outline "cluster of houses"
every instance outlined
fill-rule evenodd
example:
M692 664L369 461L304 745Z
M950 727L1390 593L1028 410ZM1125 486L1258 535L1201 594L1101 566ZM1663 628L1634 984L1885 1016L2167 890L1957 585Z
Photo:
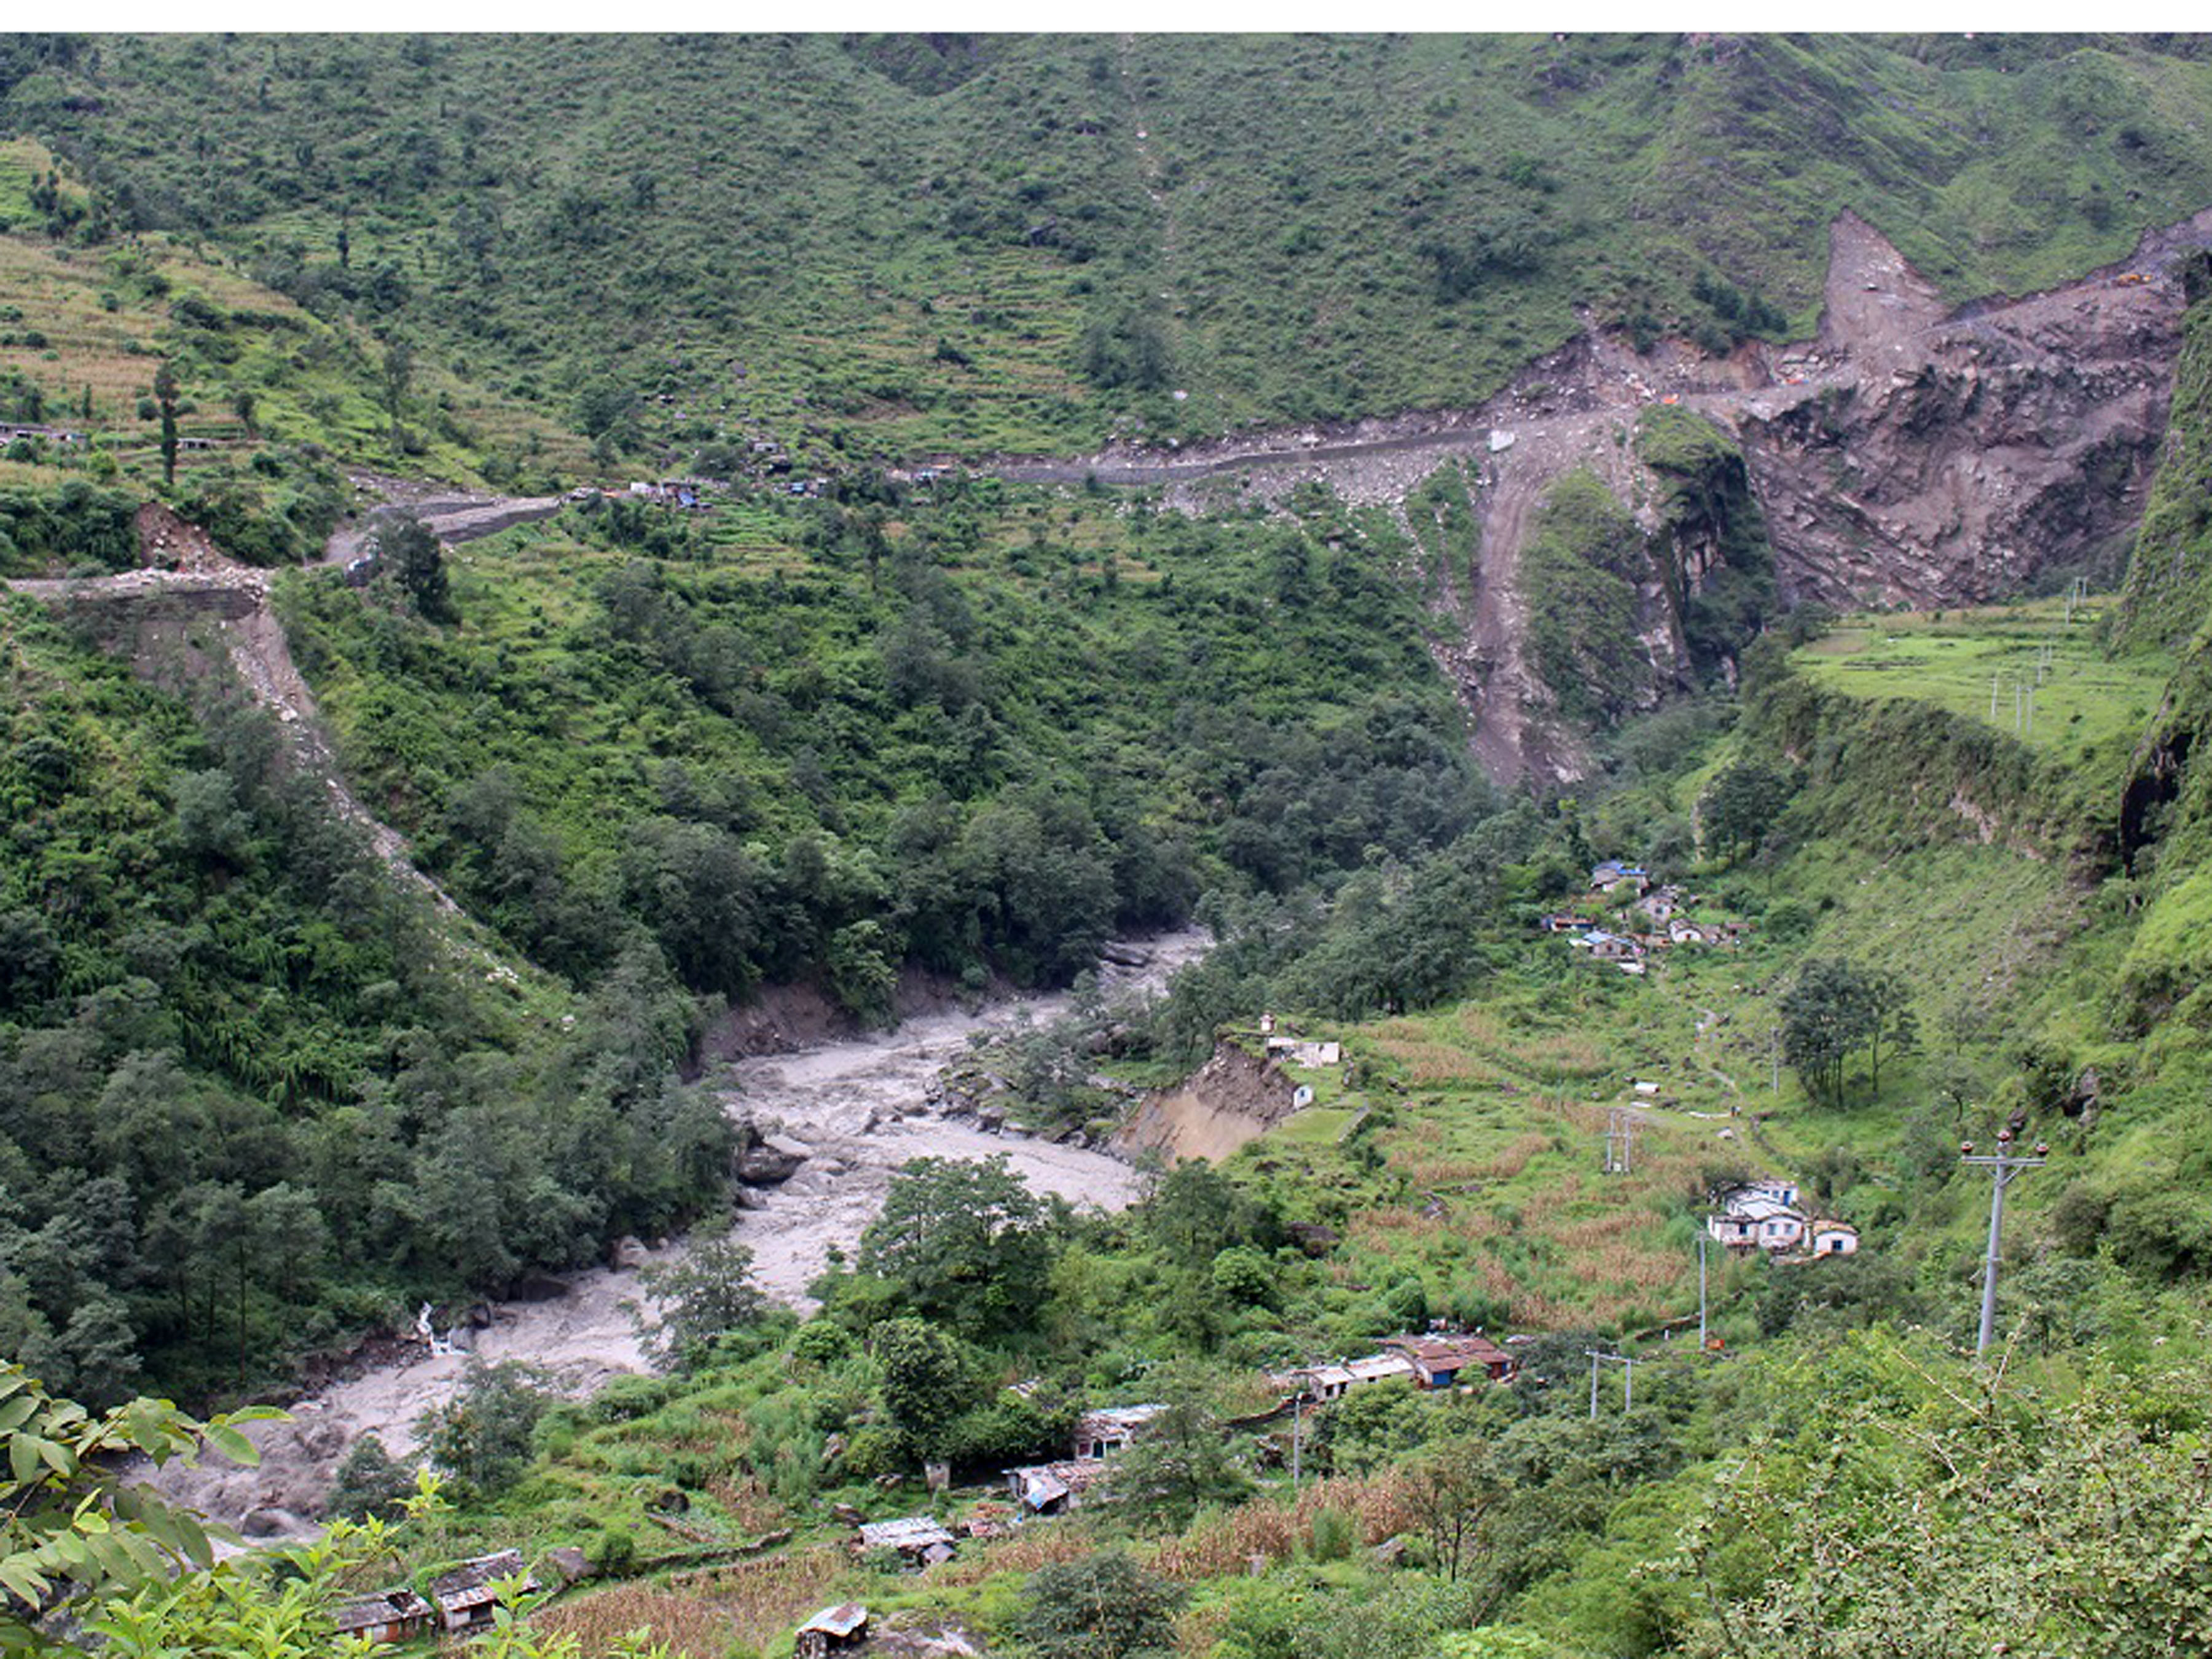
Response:
M1716 1211L1707 1218L1707 1233L1718 1243L1735 1249L1763 1249L1778 1259L1802 1260L1855 1254L1859 1245L1859 1233L1853 1224L1835 1218L1810 1216L1801 1205L1797 1184L1777 1178L1765 1178L1720 1190L1715 1195Z
M1620 860L1607 860L1593 867L1589 891L1613 903L1626 892L1634 896L1626 915L1644 923L1641 929L1617 932L1602 926L1596 918L1567 910L1542 916L1538 926L1546 933L1568 935L1571 946L1589 951L1594 960L1610 963L1625 973L1639 976L1646 971L1646 956L1679 945L1737 946L1751 927L1741 920L1707 924L1693 921L1685 913L1699 901L1674 884L1655 885L1645 870Z
M1290 1389L1289 1398L1325 1403L1337 1400L1351 1390L1374 1383L1402 1379L1425 1391L1466 1385L1462 1376L1479 1373L1486 1382L1510 1382L1518 1367L1512 1353L1479 1333L1395 1337L1381 1342L1376 1353L1360 1358L1297 1369L1273 1379Z
M732 486L725 480L698 478L682 478L657 481L632 481L623 489L582 485L569 491L568 499L583 502L595 498L631 501L692 511L704 507L711 494L726 494Z
M82 441L84 434L75 430L41 424L15 422L0 422L0 446L21 439L40 440L59 445L74 445Z
M511 1549L467 1560L428 1583L426 1595L402 1586L349 1601L337 1610L335 1633L339 1638L358 1638L372 1644L398 1643L433 1632L467 1635L491 1626L503 1595L520 1583L521 1594L535 1594L543 1588L537 1577L527 1571L520 1552ZM546 1564L567 1583L576 1583L588 1572L582 1551L564 1547L549 1553Z
M1304 1406L1325 1404L1366 1384L1401 1380L1417 1389L1437 1390L1510 1381L1518 1367L1513 1354L1480 1334L1434 1332L1386 1339L1373 1355L1273 1373L1267 1380L1281 1392L1276 1406L1237 1423L1244 1425L1271 1420ZM1149 1403L1097 1409L1083 1413L1072 1431L1068 1457L1004 1471L1006 1487L1021 1516L1053 1516L1081 1508L1104 1480L1115 1455L1124 1449L1165 1407ZM987 1509L955 1528L926 1516L860 1525L854 1547L860 1553L890 1549L916 1567L950 1559L962 1537L989 1536L1004 1529L998 1511Z

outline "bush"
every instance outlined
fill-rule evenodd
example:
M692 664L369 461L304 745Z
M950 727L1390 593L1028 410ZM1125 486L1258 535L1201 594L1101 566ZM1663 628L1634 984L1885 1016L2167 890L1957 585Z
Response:
M1045 1568L1029 1579L1026 1605L1018 1625L1022 1635L1040 1659L1118 1659L1139 1651L1173 1648L1175 1615L1185 1593L1176 1584L1146 1572L1127 1553L1117 1549Z
M625 1576L632 1566L636 1553L635 1539L628 1530L610 1528L600 1532L587 1548L586 1556L594 1571L603 1577L616 1577Z

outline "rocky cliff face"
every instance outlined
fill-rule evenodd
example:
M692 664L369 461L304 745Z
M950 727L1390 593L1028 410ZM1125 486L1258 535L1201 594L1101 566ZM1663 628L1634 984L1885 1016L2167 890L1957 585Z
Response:
M1301 482L1324 482L1355 505L1406 507L1442 466L1460 469L1476 530L1472 560L1440 560L1425 546L1414 560L1439 624L1433 653L1474 716L1475 752L1498 781L1558 784L1582 775L1589 724L1653 705L1698 672L1728 672L1729 633L1746 634L1770 600L1929 606L1978 603L2071 574L2115 575L2142 514L2166 423L2185 302L2177 262L2212 242L2210 210L2144 238L2131 258L2059 289L1950 309L1875 228L1847 213L1830 228L1830 270L1816 337L1779 349L1754 342L1719 360L1667 341L1646 354L1597 329L1530 366L1516 385L1481 406L1249 438L1176 452L1112 451L1071 462L1006 465L1006 476L1158 484L1187 508L1285 500ZM1596 559L1635 592L1626 612L1604 591L1615 650L1588 633L1589 584L1559 581L1557 562L1523 557L1544 536L1562 483L1585 471L1613 492L1643 545ZM1693 489L1656 464L1641 434L1658 411L1706 422L1725 451ZM1548 637L1571 625L1583 636L1564 654ZM1417 544L1425 526L1402 519Z
M1986 601L2058 573L2116 574L2142 509L2166 421L2179 337L2181 294L2166 267L2179 246L2212 229L2212 216L2148 242L2133 261L2055 292L1944 313L1931 289L1871 228L1847 216L1833 228L1828 304L1817 341L1775 357L1787 397L1748 396L1719 414L1733 420L1769 521L1784 595L1837 604L1905 603L1917 606Z

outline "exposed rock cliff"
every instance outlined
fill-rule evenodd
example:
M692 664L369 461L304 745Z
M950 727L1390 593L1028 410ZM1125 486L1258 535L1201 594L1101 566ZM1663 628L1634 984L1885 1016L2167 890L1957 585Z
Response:
M1462 468L1474 525L1471 561L1416 560L1439 626L1433 653L1474 718L1476 754L1499 781L1568 781L1582 775L1589 725L1652 705L1697 672L1728 672L1731 643L1758 622L1767 571L1782 601L1936 605L1980 602L2079 572L2114 574L2143 510L2166 427L2185 300L2176 263L2212 242L2212 210L2145 237L2130 259L2049 292L1945 309L1935 290L1871 225L1847 212L1832 225L1826 301L1816 337L1787 348L1753 343L1721 359L1666 341L1647 353L1597 330L1533 363L1513 386L1481 406L1252 437L1176 452L1110 451L1075 462L1006 464L1006 475L1163 485L1183 506L1282 500L1301 482L1324 481L1356 505L1405 507L1440 466ZM1551 507L1563 482L1585 471L1605 487L1635 527L1602 547L1584 537L1583 563L1620 583L1560 581L1558 561L1523 557L1556 524ZM1656 412L1703 419L1720 438L1694 481L1668 472L1641 434ZM1615 636L1602 641L1585 605L1595 593Z

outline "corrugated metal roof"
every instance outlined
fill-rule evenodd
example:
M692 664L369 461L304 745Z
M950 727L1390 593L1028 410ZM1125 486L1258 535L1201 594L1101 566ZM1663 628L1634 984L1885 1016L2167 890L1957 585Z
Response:
M799 1634L813 1632L819 1632L841 1639L849 1637L866 1623L869 1616L868 1609L864 1604L847 1603L823 1609L817 1613L799 1628Z

